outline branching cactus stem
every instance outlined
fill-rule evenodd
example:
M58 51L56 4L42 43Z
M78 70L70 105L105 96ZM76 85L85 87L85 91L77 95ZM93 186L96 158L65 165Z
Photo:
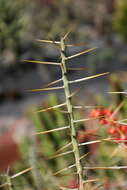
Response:
M66 50L65 39L63 38L61 38L60 49L61 47L61 64L62 76L64 87L66 102L68 113L69 118L69 122L71 133L71 138L74 154L75 159L75 163L79 180L79 190L83 190L84 189L83 186L83 169L81 163L79 150L78 143L76 139L76 129L75 125L76 125L74 121L73 107L71 99L71 94L70 90L69 83L67 76L66 60L67 60L66 54Z

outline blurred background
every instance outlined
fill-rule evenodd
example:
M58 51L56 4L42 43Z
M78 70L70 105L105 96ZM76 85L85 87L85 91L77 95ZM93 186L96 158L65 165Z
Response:
M86 70L78 71L70 71L69 74L70 79L82 78L80 76L89 76L97 73L106 72L111 72L108 76L84 82L81 84L83 88L80 92L78 102L81 101L91 105L98 101L105 104L105 100L112 100L107 93L110 90L126 90L127 76L127 0L45 0L0 0L0 129L1 137L7 133L7 135L14 133L19 134L19 140L24 134L31 124L31 119L29 119L29 113L35 106L48 106L48 92L38 93L26 92L30 89L41 88L46 84L60 77L60 71L57 67L31 63L26 63L22 60L28 60L59 61L60 54L59 50L56 46L37 42L37 39L58 40L69 31L71 31L67 39L67 43L75 44L79 44L79 46L70 47L67 51L67 55L72 55L85 49L96 47L97 49L89 53L76 58L68 62L69 67L84 67ZM56 95L61 99L63 99L63 94L61 90ZM118 104L120 100L113 96L113 101ZM50 97L51 102L55 102L57 100ZM76 87L72 87L72 89L79 88L78 84ZM12 162L8 161L5 165ZM11 132L7 130L11 128Z
M59 70L45 66L29 63L23 63L24 59L38 60L57 61L59 60L59 51L57 47L51 46L46 44L38 43L35 39L40 39L59 40L61 36L70 30L71 32L68 39L69 43L79 43L81 47L73 47L68 50L69 54L73 54L84 49L92 47L97 47L97 50L74 60L73 66L81 67L82 66L87 67L87 74L93 74L98 72L113 71L111 72L126 71L127 67L126 43L127 39L127 31L126 27L127 19L127 4L126 0L109 0L105 1L101 0L96 0L92 1L86 0L85 1L81 0L77 1L73 0L21 0L18 1L14 0L0 0L0 105L1 103L0 115L3 116L7 115L12 116L20 115L28 105L39 100L44 95L28 93L25 90L33 88L40 88L44 84L58 78ZM78 76L78 72L71 72L72 77L74 76Z

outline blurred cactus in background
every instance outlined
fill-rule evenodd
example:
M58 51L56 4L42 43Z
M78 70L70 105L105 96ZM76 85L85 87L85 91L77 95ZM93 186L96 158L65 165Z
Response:
M17 57L18 55L18 60L23 57L27 57L28 55L33 58L39 55L37 47L30 42L35 38L39 38L58 39L59 35L65 33L69 27L74 32L70 35L72 40L79 41L91 39L93 40L98 36L104 35L109 36L112 32L112 19L114 13L114 18L113 24L117 30L122 31L122 29L118 23L122 22L124 27L127 25L123 24L126 13L126 4L123 9L122 6L124 0L117 1L120 3L116 3L116 9L115 14L114 12L115 0L108 1L104 1L96 0L93 2L80 0L77 2L74 0L67 1L69 0L40 0L36 1L32 0L21 0L17 1L9 0L8 1L0 0L0 51L1 57L0 59L1 63L9 64L17 62ZM98 14L95 13L98 12Z
M15 63L17 59L17 55L19 60L19 54L20 56L23 47L23 43L22 41L24 37L23 37L25 33L26 27L29 21L28 20L28 14L26 11L27 0L26 2L21 0L20 1L12 0L4 1L6 0L0 0L0 56L1 54L0 58L1 62L7 64Z
M114 14L113 23L114 30L120 35L121 35L122 38L127 41L127 1L125 0L116 0L115 10Z

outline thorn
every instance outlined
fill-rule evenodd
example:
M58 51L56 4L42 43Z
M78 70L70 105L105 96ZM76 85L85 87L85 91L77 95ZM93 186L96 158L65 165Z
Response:
M70 172L72 173L64 174L59 174L59 177L67 176L78 175L78 173L76 172Z
M96 108L100 108L101 107L102 109L102 106L73 106L74 109L87 109Z
M98 119L96 118L88 118L86 119L74 120L74 123L83 122L84 121L88 121L94 119Z
M102 140L94 140L96 141L85 142L78 145L80 146L89 145L90 144L94 144L102 142Z
M81 52L74 55L70 56L66 58L67 60L81 55L92 51L96 49L97 48L91 48L86 50L85 50Z
M84 121L95 120L99 118L102 118L102 116L98 117L94 118L96 117L91 118L87 118L78 120L74 120L74 123L83 122Z
M127 92L123 92L125 91L121 92L109 92L107 93L114 94L127 94Z
M101 189L104 185L105 183L101 184L99 184L95 186L93 190L97 190Z
M127 123L124 123L124 121L127 121L127 119L122 119L124 120L114 121L114 123L116 123L126 125L127 125Z
M59 131L70 128L70 126L64 126L66 127L61 127L49 130L35 133L32 135L40 135L47 134L53 132Z
M87 156L87 154L88 156L90 152L87 153L80 157L80 161L81 160Z
M52 110L65 114L68 114L70 112L63 110L61 110L56 108Z
M38 39L35 41L45 43L56 44L60 44L60 42L58 41L46 40L40 40Z
M63 80L61 79L57 79L59 80L56 80L45 85L45 87L48 87L61 81Z
M116 108L112 114L110 118L112 119L118 112L124 104L125 102L125 98Z
M103 73L91 76L79 79L73 81L69 81L70 84L79 82L91 79L105 75L109 74L109 72L104 72L106 73Z
M34 168L31 167L29 168L28 168L16 174L15 174L9 178L13 179L23 174L32 170Z
M24 60L23 62L33 63L42 64L46 64L55 65L59 65L60 67L61 63L49 62L42 61L30 60Z
M35 41L43 43L56 44L60 44L60 42L59 41L47 40L40 40L38 39ZM87 44L85 43L80 43L76 44L64 44L69 47L78 46L79 47L84 46ZM63 37L65 39L71 31L65 34L67 36Z
M82 88L79 88L77 89L73 92L72 93L69 97L70 98L76 95L81 89Z
M58 171L52 174L55 175L53 176L57 175L62 172L72 168L76 166L74 163L73 165L71 165Z
M127 169L127 166L113 166L109 167L82 167L85 169L94 170L92 169L103 170L101 169L106 170L116 170L123 169Z
M58 154L51 157L48 159L52 159L62 156L67 155L74 152L73 150L71 151L69 151Z
M29 92L38 92L45 91L54 90L63 89L65 87L63 86L59 86L61 87L56 87L48 88L38 89L26 90Z
M82 47L87 45L87 43L79 43L75 44L68 44L65 46L71 47L75 47L73 46L78 47Z
M118 153L120 147L118 145L115 149L115 151L114 149L110 156L110 158L113 158L116 154L117 153Z
M85 70L87 69L82 67L80 68L67 68L67 70L71 70L78 71Z
M103 141L109 141L109 142L113 139L109 138L104 139L98 140L86 142L78 144L80 146L82 146L92 144L101 143Z
M91 180L87 180L83 181L83 184L88 183L99 181L99 179L89 179Z
M64 151L63 150L73 144L71 143L73 142L71 142L67 144L62 147L55 152L57 153Z
M63 40L65 40L71 32L71 30L70 30L64 35Z
M66 103L64 103L54 106L44 109L37 111L34 113L44 112L54 109L62 107L66 105Z

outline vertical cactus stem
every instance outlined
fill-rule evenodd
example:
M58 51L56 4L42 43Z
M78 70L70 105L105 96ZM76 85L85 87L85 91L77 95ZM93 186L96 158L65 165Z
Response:
M66 47L65 43L64 38L61 38L60 49L61 47L61 64L62 76L64 87L65 96L66 100L67 108L68 112L69 122L71 133L71 139L74 153L75 161L77 172L79 179L79 190L83 190L84 189L83 186L83 171L80 159L80 155L79 150L78 143L76 139L76 132L74 120L73 108L71 100L71 94L68 80L67 76L66 59Z

